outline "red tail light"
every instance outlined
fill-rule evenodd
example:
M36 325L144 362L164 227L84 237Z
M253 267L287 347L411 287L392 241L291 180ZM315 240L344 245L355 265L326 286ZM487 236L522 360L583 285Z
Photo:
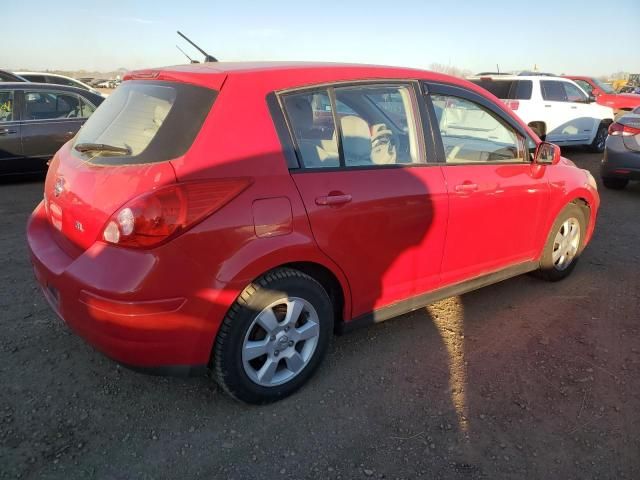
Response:
M610 125L608 130L608 134L614 136L631 136L640 134L640 122L635 122L629 126L629 124L625 125L620 123L615 122Z
M250 182L247 178L199 181L179 183L159 188L131 200L114 213L104 227L102 238L105 242L133 248L148 248L156 246L176 236L192 227L222 207L249 186Z
M519 106L519 101L517 100L506 100L505 102L508 107L515 111L516 110L518 110Z

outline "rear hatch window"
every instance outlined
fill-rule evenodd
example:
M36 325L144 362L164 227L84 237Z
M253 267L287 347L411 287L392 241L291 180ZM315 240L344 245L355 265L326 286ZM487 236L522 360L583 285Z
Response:
M527 100L531 99L532 93L532 80L496 80L489 78L473 79L471 82L485 89L500 99L507 100Z
M217 92L207 88L188 84L160 81L141 81L136 80L125 82L111 94L88 120L78 134L73 144L73 154L93 163L105 165L138 164L166 161L184 155L193 142L214 102Z

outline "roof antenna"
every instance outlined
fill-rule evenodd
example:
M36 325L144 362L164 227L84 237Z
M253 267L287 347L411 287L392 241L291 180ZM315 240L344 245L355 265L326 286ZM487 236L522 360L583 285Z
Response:
M218 60L214 57L210 55L192 41L187 37L179 31L176 32L200 52L204 55L204 62L217 62Z
M186 54L177 44L176 47L181 53L187 57L191 64L194 64L201 63L197 60L192 59L188 54Z
M500 65L496 64L496 69L497 73L500 73L499 66Z

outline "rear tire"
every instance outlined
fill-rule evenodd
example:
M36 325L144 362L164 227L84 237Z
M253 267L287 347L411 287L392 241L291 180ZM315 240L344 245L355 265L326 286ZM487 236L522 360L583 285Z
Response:
M627 185L629 181L628 179L620 178L602 178L603 184L606 188L616 190L620 190L624 189Z
M600 153L604 152L605 147L606 139L608 135L608 126L602 122L599 126L593 141L588 147L591 152L596 153Z
M537 276L548 281L559 281L570 275L578 261L583 248L587 222L580 207L574 204L569 204L558 216L552 227L540 260L540 268L537 272Z
M334 310L328 294L316 280L300 271L288 268L281 268L265 274L247 287L229 310L218 332L213 351L213 374L217 382L229 395L238 400L253 404L266 404L286 397L301 387L312 375L324 357L332 334L334 323Z

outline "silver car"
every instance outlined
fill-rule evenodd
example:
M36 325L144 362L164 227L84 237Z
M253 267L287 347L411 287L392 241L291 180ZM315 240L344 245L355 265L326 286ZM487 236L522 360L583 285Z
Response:
M619 118L609 128L609 134L606 141L601 170L601 177L605 187L613 189L624 189L630 180L640 181L640 106L633 111Z

